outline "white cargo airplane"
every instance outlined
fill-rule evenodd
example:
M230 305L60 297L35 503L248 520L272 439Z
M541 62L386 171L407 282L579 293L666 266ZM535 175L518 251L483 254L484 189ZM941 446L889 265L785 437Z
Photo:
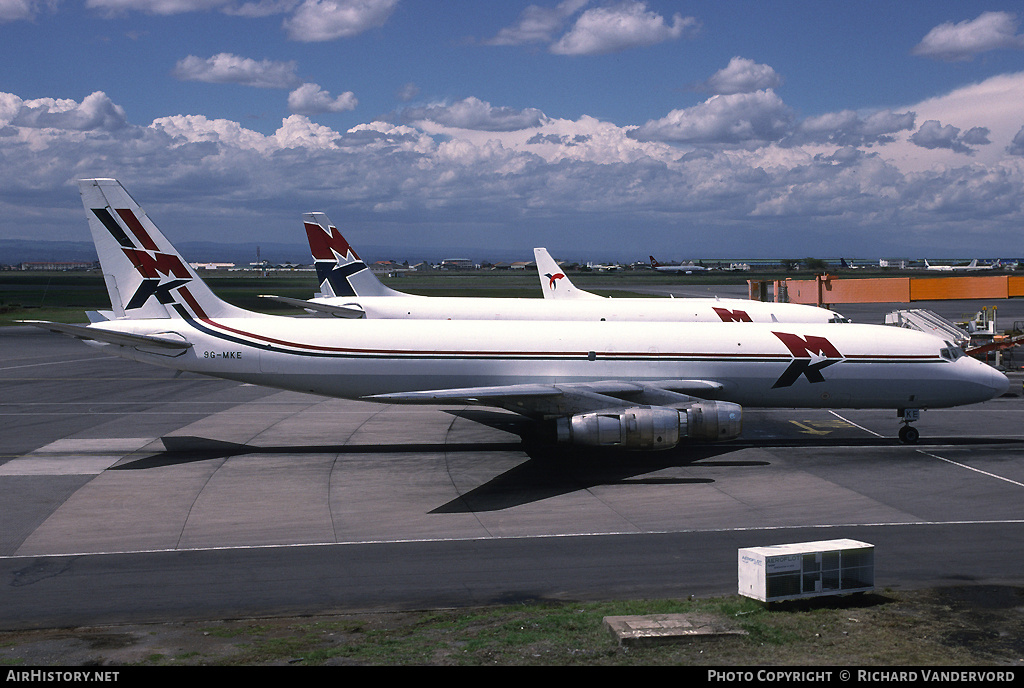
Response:
M94 342L111 354L136 361L248 383L327 396L389 403L472 404L503 408L553 424L556 441L644 450L671 448L684 439L727 440L740 435L742 404L758 407L883 408L916 410L981 402L1004 393L1008 378L930 334L879 325L839 324L768 324L604 322L398 320L299 318L253 313L226 303L214 295L115 179L80 180L82 197L113 306L113 318L83 326L31 321L36 326ZM917 440L917 430L906 423L900 433L905 442Z
M535 249L544 299L512 298L427 297L406 294L389 288L378 280L324 213L304 213L304 225L320 284L320 294L309 301L268 295L264 296L309 310L341 317L380 319L536 320L593 321L627 320L725 322L842 322L846 319L836 312L810 305L767 303L738 299L609 299L575 289L544 249ZM591 297L584 300L550 298L556 294L560 297L572 295Z
M684 265L664 265L659 263L653 256L649 256L651 267L657 271L676 274L691 274L695 272L699 272L708 271L707 267L700 265L694 265L692 262Z
M986 265L979 265L977 259L973 259L968 265L932 265L925 259L925 269L932 271L954 272L963 271L976 271L997 269L1001 267L1001 260L998 260L993 263Z
M544 299L572 302L572 308L577 314L596 313L609 320L653 320L705 322L849 322L842 314L830 310L808 305L713 297L661 298L608 298L577 288L544 248L534 248L534 255Z

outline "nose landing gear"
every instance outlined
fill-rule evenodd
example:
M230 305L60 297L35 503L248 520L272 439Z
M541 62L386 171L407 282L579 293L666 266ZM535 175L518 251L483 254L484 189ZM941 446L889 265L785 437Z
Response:
M903 424L899 431L898 435L901 442L905 444L916 444L920 436L918 429L909 424L920 419L920 409L901 409L898 413L902 418Z

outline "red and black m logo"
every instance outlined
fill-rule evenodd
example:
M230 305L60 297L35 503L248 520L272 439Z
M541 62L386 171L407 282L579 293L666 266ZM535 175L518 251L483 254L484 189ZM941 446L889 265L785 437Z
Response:
M713 307L713 309L723 322L752 322L752 319L747 312L740 310L731 310L720 307Z
M125 306L125 310L141 308L151 296L155 296L161 304L171 304L175 301L171 291L191 282L191 273L177 255L162 253L136 216L130 209L116 209L115 211L137 240L138 244L128 235L106 208L92 208L93 212L118 243L125 255L143 278L142 282Z
M842 360L843 356L827 338L812 335L804 338L794 334L778 332L773 332L786 346L795 358L775 383L772 389L791 386L802 376L806 377L809 383L818 383L826 381L820 371Z
M320 283L328 283L336 296L357 296L356 292L348 278L368 268L333 225L326 230L317 223L306 221L304 225L314 260L314 264Z

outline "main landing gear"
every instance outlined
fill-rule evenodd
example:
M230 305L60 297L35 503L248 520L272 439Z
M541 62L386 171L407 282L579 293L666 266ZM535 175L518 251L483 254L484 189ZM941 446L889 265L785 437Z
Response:
M916 444L920 436L918 429L909 424L920 419L920 409L901 409L898 413L902 418L903 424L899 431L898 435L901 442L905 444Z

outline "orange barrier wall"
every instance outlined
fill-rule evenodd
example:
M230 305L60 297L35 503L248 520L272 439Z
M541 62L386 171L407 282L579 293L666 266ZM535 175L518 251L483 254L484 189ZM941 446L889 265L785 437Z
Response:
M788 280L784 282L789 302L816 305L852 303L908 303L914 301L976 299L1001 299L1024 296L1024 276L1001 275L970 277L913 278L909 277L866 279L836 279L826 275L814 280Z

